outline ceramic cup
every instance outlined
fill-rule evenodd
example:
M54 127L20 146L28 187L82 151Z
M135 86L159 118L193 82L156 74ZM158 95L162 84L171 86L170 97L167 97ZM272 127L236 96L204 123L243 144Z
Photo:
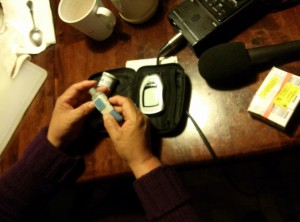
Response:
M58 7L58 13L61 20L69 24L80 31L92 38L99 41L107 39L112 33L116 22L116 19L112 12L109 9L105 8L101 0L61 0Z
M0 34L4 32L5 30L6 25L5 27L4 15L3 10L0 2Z
M121 17L126 21L130 23L137 24L143 23L144 22L151 18L156 11L159 3L159 0L111 0L111 1L118 10Z

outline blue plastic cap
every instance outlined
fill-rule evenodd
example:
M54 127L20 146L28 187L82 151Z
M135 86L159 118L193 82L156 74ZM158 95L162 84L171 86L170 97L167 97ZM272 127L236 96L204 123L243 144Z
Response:
M114 110L113 109L110 113L115 119L115 120L119 122L123 120L123 118L119 113Z

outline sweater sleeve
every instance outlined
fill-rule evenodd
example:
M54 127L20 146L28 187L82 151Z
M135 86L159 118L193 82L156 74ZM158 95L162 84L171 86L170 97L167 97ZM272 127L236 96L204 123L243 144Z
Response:
M54 191L57 185L65 182L72 178L78 166L83 163L81 158L77 157L70 157L52 146L46 137L47 128L41 129L41 131L26 150L22 158L7 172L0 178L0 221L18 221L31 211L34 207L44 203L46 198Z
M171 221L192 222L199 221L198 216L194 208L190 202L190 197L179 178L176 174L170 167L166 166L162 166L155 169L149 173L138 179L134 182L134 186L138 196L146 212L147 218L151 221Z

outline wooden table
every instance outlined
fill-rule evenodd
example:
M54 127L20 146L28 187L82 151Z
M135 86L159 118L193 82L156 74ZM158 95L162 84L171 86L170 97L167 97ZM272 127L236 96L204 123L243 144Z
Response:
M93 73L125 66L126 61L135 59L152 58L156 56L163 43L170 39L175 33L166 16L172 8L183 0L162 0L158 11L152 20L142 25L132 25L123 21L108 0L104 1L118 17L117 26L112 36L107 41L97 42L92 40L60 20L57 13L58 0L51 1L56 31L57 43L51 46L39 55L34 56L32 61L48 71L48 77L30 106L8 145L1 158L0 167L2 173L9 169L22 155L29 144L42 127L49 123L56 98L71 84L87 78ZM293 124L295 128L289 133L285 133L251 117L247 111L250 101L269 70L257 74L256 80L246 86L229 90L220 90L210 87L200 75L197 67L198 59L189 48L185 48L177 54L179 62L184 69L191 82L192 92L189 110L207 137L219 158L226 160L275 152L299 146L300 142L300 129L297 117ZM296 40L300 37L300 9L300 5L288 9L271 13L256 22L233 39L232 41L241 41L245 43L247 48L255 47ZM162 138L159 150L159 157L165 164L180 165L190 165L210 162L212 157L189 119L185 128L181 134L174 137ZM111 142L108 137L100 138L97 147L85 155L86 163L86 169L81 178L83 180L128 173L129 169L124 162L120 160L111 146ZM300 61L281 66L280 68L295 74L300 74ZM295 116L300 116L298 111Z

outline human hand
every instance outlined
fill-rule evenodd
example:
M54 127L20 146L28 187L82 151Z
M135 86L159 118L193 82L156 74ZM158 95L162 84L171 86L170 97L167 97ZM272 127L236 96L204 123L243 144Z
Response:
M95 108L91 100L90 102L90 96L88 92L89 89L96 86L96 81L85 80L81 82L76 83L71 86L59 97L57 99L48 130L47 137L51 144L58 148L64 147L74 140L77 137L83 123L84 118Z
M132 101L128 98L120 96L116 96L109 98L110 103L115 106L116 111L122 114L124 118L124 121L121 125L109 114L103 116L104 120L104 125L113 143L115 149L120 157L126 161L133 172L137 178L138 178L147 173L153 169L161 165L160 161L154 156L151 150L150 131L150 122L147 116L146 116L138 110Z

